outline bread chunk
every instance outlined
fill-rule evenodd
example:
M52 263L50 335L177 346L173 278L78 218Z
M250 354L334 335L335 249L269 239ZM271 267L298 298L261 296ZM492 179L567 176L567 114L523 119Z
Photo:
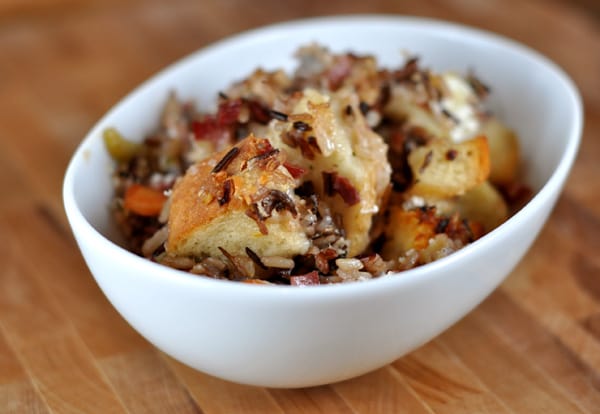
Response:
M445 140L433 140L424 146L418 147L409 154L408 161L414 177L414 184L409 190L410 194L423 197L443 198L456 196L465 194L469 190L482 183L488 178L490 171L490 164L489 149L486 137L480 136L473 139L456 144Z
M500 193L488 180L468 191L465 195L460 197L456 200L457 210L464 218L481 223L486 232L490 232L504 222L508 217L508 207L506 202Z
M494 118L491 118L482 125L481 133L487 137L490 150L491 171L489 179L493 184L502 185L509 185L516 181L519 170L520 149L517 137L513 131Z
M450 215L439 215L434 207L427 207L411 210L406 210L394 205L389 211L385 233L387 237L382 249L382 257L387 260L415 261L410 267L415 264L424 264L445 256L480 237L485 231L480 223L462 218L458 212Z
M230 149L218 153L190 168L174 187L168 223L169 234L166 246L167 253L186 256L204 256L223 257L222 249L233 255L243 255L247 247L260 256L278 256L289 257L306 253L310 244L300 222L302 205L293 192L296 182L284 165L285 155L271 146L268 140L257 138L251 135Z
M290 162L303 168L307 172L301 179L312 182L320 200L328 204L333 214L341 217L348 242L348 256L352 257L363 252L370 242L369 233L374 215L380 211L383 195L390 182L391 168L387 158L387 146L381 137L369 128L359 108L359 100L357 95L349 89L343 88L328 96L311 89L304 90L303 95L288 116L289 122L273 122L268 132L268 136L272 143L286 153Z
M427 247L429 240L435 236L435 229L437 222L433 219L424 219L425 215L418 210L407 211L399 207L392 207L389 212L389 216L386 228L387 239L382 251L382 257L388 260L397 258L412 249L421 250Z

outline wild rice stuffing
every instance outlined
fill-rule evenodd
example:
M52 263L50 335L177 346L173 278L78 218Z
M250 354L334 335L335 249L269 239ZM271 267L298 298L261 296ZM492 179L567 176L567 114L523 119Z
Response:
M219 94L215 112L200 112L192 103L180 101L173 92L166 101L159 127L139 144L127 140L113 127L104 132L105 144L115 163L112 211L132 251L161 264L207 277L263 284L288 284L301 286L365 280L419 266L449 255L497 226L528 197L530 191L517 180L518 145L515 136L484 108L483 100L491 90L471 73L464 78L450 72L438 74L420 66L418 57L409 58L401 68L379 68L374 57L332 53L316 44L298 50L299 65L293 76L280 71L267 72L260 69ZM178 181L201 170L203 163L209 163L215 188L195 188L194 197L200 209L217 204L224 214L242 204L242 219L254 221L256 237L273 236L275 220L298 224L303 248L292 255L260 254L264 246L250 243L238 250L225 244L216 246L213 253L180 254L169 239L172 228L171 205ZM254 170L282 175L293 184L291 188L268 188L243 197L242 175ZM241 148L248 136L256 137L257 154L246 159ZM497 141L503 144L503 154L494 153ZM510 156L516 160L511 164L503 161ZM226 154L219 159L211 158L217 153ZM236 228L226 230L235 235Z

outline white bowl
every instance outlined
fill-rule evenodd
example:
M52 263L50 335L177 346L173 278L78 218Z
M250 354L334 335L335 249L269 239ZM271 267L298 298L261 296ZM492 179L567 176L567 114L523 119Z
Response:
M547 218L561 190L576 155L582 128L582 109L578 92L569 78L552 62L526 47L496 35L448 23L405 17L364 16L318 19L280 24L238 35L197 52L159 73L122 100L91 130L73 156L64 179L64 202L69 222L89 268L109 300L134 328L161 350L192 367L218 377L237 382L270 387L303 387L339 381L382 367L434 337L472 310L505 278L529 248ZM204 109L213 106L217 92L259 66L269 69L294 67L293 53L299 46L315 40L335 50L375 54L383 65L399 65L403 60L402 50L418 54L427 67L465 71L472 68L492 88L491 105L500 117L519 132L526 166L526 180L537 194L522 210L488 235L448 257L405 273L364 282L305 288L243 284L190 275L140 258L120 247L108 208L112 190L109 172L111 161L103 146L101 131L115 125L125 136L139 140L154 129L168 92L174 88L181 97L194 100Z

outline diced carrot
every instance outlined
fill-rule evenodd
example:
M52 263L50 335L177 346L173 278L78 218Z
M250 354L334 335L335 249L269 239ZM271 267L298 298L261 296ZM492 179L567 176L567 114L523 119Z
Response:
M164 192L139 184L132 184L126 191L124 199L124 205L125 209L142 216L158 216L160 213L167 198L163 193Z

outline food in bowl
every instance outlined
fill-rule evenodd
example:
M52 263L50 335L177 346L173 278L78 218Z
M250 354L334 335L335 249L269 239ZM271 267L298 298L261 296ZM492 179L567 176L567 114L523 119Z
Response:
M574 84L560 68L543 56L516 42L484 31L443 22L398 16L349 16L288 22L240 34L198 51L157 74L119 102L88 133L72 157L65 175L63 190L65 210L78 245L93 277L118 312L140 333L163 352L192 367L213 376L237 382L267 387L307 387L344 380L386 365L436 336L467 314L502 282L526 253L544 225L561 192L574 161L581 136L583 116L581 100ZM107 206L115 191L106 165L113 165L102 139L102 132L113 125L133 141L143 139L156 124L170 90L175 90L182 101L193 101L203 108L233 79L241 79L260 65L270 70L280 67L290 68L290 57L296 49L315 38L337 51L346 50L368 51L389 67L399 66L399 50L414 50L429 67L455 70L467 73L472 64L493 90L485 102L497 115L518 131L523 170L519 173L535 192L531 200L491 233L442 259L389 276L375 278L366 283L336 283L315 288L239 283L208 277L200 277L152 262L128 251Z
M422 265L446 256L472 242L501 224L529 193L519 178L519 148L517 136L483 105L490 89L471 73L464 76L451 72L437 73L420 66L418 57L409 57L401 68L381 69L373 56L350 53L334 54L314 43L296 52L300 63L293 74L259 69L219 94L217 111L201 112L172 93L168 98L157 130L139 144L128 141L113 127L104 131L105 144L115 162L113 212L131 250L159 263L196 274L251 283L309 285L364 280Z

